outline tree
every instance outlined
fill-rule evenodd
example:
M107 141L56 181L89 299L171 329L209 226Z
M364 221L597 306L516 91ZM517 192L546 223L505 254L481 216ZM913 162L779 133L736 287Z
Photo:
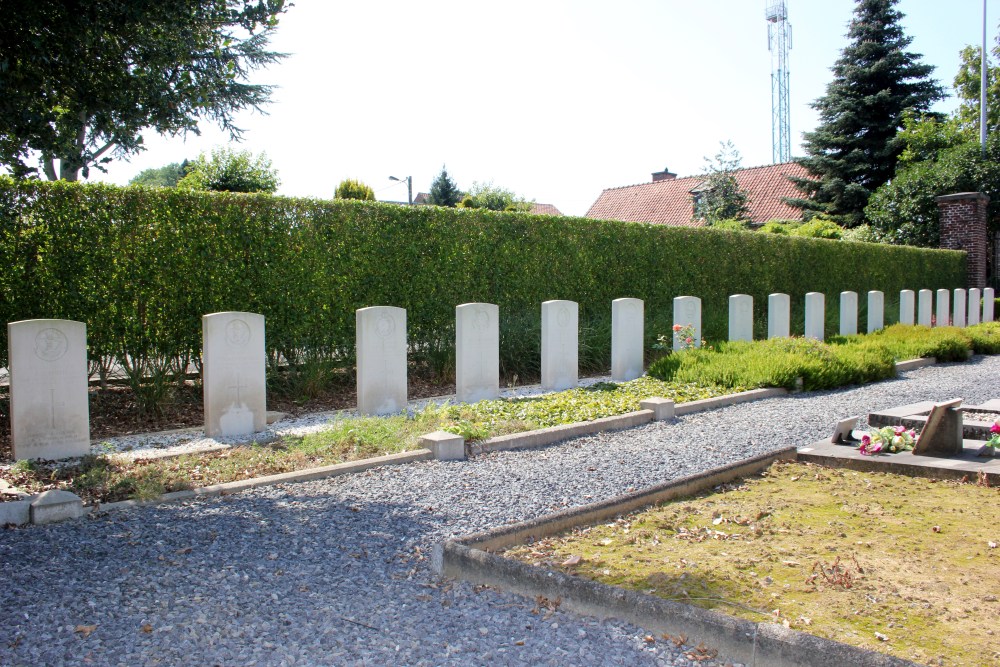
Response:
M335 193L335 198L340 199L354 199L374 201L376 199L373 189L369 186L358 180L352 179L345 179L337 187Z
M745 222L749 221L749 207L747 194L740 187L734 174L741 169L741 156L731 141L720 142L720 149L714 158L705 157L707 177L696 192L693 215L695 221L704 221L708 226L730 220Z
M860 224L870 194L893 175L902 146L897 136L906 112L927 112L934 101L944 98L944 91L931 77L934 67L920 63L920 55L905 51L912 40L904 34L899 22L904 15L894 8L899 0L858 0L848 34L851 41L833 67L834 78L827 86L826 93L811 105L819 111L820 123L816 130L804 134L806 157L798 160L814 178L792 178L796 186L805 196L788 202L803 209L806 217L815 212L827 212L848 228Z
M186 175L189 167L189 162L186 160L181 163L171 163L162 167L146 169L138 174L129 181L129 185L141 185L153 187L175 187L180 180Z
M275 193L280 183L278 175L266 153L255 156L248 150L237 151L230 148L222 147L213 149L210 157L203 153L189 165L188 173L177 183L177 187L185 189L239 192L247 193L256 192Z
M286 0L81 0L72 3L7 0L0 30L0 163L18 177L32 176L39 170L29 163L37 155L42 171L48 179L76 180L116 157L128 156L143 149L142 130L150 128L167 135L198 133L199 119L215 121L237 141L243 133L234 123L237 111L259 109L270 99L271 86L245 83L250 73L284 57L265 48L281 14L286 11Z
M428 199L428 202L433 205L448 207L455 207L462 199L463 194L459 189L455 181L450 178L448 174L445 166L443 166L441 171L432 183Z
M958 121L963 129L967 129L977 136L979 132L981 85L981 58L982 48L977 46L967 46L960 52L961 66L954 80L954 88L960 103L956 113ZM1000 129L1000 66L991 63L988 56L987 61L987 129L990 134ZM997 44L992 50L993 59L1000 58L1000 36L997 37Z
M480 208L497 211L521 211L525 212L531 210L531 203L524 198L504 188L496 186L491 182L482 183L474 182L469 192L461 202L461 206L465 208Z

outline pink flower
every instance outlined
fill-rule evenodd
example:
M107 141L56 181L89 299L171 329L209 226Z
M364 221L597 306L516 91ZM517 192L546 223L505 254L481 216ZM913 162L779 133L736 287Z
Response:
M691 337L687 337L685 340L685 342L689 344L693 342L693 338Z
M894 432L896 436L901 436L906 432L906 428L902 425L899 425L894 428Z
M673 331L677 332L681 330L683 328L682 325L678 324L674 324L673 327Z
M991 426L990 431L991 433L996 434L1000 434L1000 421L997 421Z
M871 437L866 434L861 437L862 446L866 447L870 445L871 443Z

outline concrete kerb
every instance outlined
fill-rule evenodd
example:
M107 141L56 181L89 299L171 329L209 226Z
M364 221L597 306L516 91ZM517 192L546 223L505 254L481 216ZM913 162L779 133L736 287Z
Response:
M839 667L847 664L868 667L912 667L915 663L792 630L772 623L747 621L697 607L607 585L503 558L491 551L560 533L577 526L591 524L658 502L689 495L762 470L777 460L795 460L795 447L779 451L587 506L564 511L512 526L444 542L435 546L431 565L439 575L497 587L531 598L538 596L560 601L562 607L577 613L603 618L621 619L653 632L686 635L691 643L703 643L740 662L785 667Z

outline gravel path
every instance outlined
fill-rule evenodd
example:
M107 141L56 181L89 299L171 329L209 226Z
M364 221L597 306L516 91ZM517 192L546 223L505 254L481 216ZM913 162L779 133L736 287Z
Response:
M0 531L0 665L480 665L691 665L671 643L645 644L641 630L623 623L600 622L563 612L544 617L525 599L433 578L427 558L433 545L445 537L481 530L581 504L790 445L802 445L828 435L836 419L915 401L959 397L973 403L996 397L1000 355L912 371L895 380L833 392L806 393L740 405L616 433L587 437L539 450L489 454L461 463L427 462L332 479L264 488L219 498L127 510L75 522ZM77 626L95 626L89 634Z

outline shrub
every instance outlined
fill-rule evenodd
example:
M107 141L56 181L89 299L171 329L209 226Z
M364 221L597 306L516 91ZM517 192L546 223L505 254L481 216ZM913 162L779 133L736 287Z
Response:
M737 219L725 219L714 222L710 225L711 228L716 229L735 231L749 231L749 226L746 221Z
M759 232L769 234L787 235L790 234L791 227L787 224L779 221L773 220L775 221L768 221L758 229Z
M791 230L790 234L797 236L834 240L842 238L844 229L832 221L823 219L817 217Z
M375 201L375 195L373 189L369 186L358 180L350 179L344 179L337 187L335 193L335 198L340 199L353 199L360 200Z
M978 354L1000 354L1000 322L994 321L995 322L983 323L969 327L962 332L969 337L974 352Z

